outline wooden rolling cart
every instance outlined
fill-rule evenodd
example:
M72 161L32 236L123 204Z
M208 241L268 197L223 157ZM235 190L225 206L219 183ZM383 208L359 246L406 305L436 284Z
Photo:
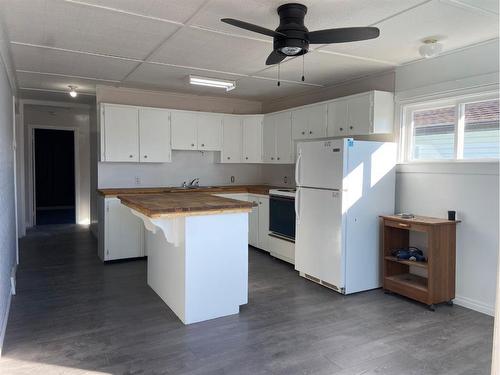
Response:
M445 302L451 305L455 297L456 225L459 221L453 221L428 217L417 216L412 219L404 219L398 216L381 216L382 241L383 285L384 290L402 295L426 304L434 312L436 304ZM410 231L422 232L426 234L427 242L427 262L420 262L405 260L399 260L390 253L395 249L410 247ZM420 274L427 274L427 278L410 272L410 266L421 268Z

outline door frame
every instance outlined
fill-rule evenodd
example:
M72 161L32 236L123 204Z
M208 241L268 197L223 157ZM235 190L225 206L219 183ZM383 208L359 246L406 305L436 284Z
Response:
M74 142L74 161L75 199L75 223L80 222L80 216L79 212L80 206L80 188L79 184L80 180L79 159L79 131L78 127L70 127L46 125L30 124L28 126L27 140L28 150L28 158L27 162L29 171L27 184L28 188L28 204L30 208L29 223L31 227L36 226L36 196L35 191L36 187L35 174L35 154L34 149L35 131L36 129L57 130L69 131L73 132Z

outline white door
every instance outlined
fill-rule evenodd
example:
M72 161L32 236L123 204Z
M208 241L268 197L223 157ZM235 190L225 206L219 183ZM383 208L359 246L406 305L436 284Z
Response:
M348 134L351 135L370 134L371 122L372 122L373 98L372 94L368 93L363 95L358 96L348 99Z
M276 161L279 163L287 163L294 164L293 150L292 131L292 127L291 112L284 112L276 115L275 120L276 148Z
M276 115L270 115L264 117L263 124L262 148L263 162L268 163L274 163L276 160L276 132L275 123Z
M204 114L199 114L198 119L197 137L197 141L198 149L202 151L204 150L211 151L220 151L222 148L222 115Z
M128 258L139 257L144 255L143 246L144 237L143 236L143 221L131 213L129 208L121 204L119 198L107 198L105 201L105 252L104 256L105 260L123 259Z
M327 112L328 122L327 134L329 137L338 136L345 136L348 132L348 109L347 100L337 100L328 104L328 114Z
M221 162L226 163L237 163L241 162L242 144L242 133L241 120L239 116L224 116L223 121L223 143L221 157Z
M104 123L103 129L105 140L105 161L118 162L139 162L139 139L138 116L138 107L104 105Z
M344 167L344 140L331 140L327 141L305 142L298 143L298 154L296 166L296 182L297 186L331 189L342 189L342 183Z
M256 205L249 214L249 224L248 243L254 247L258 247L258 243L259 221L259 212L258 201L254 196L250 195L248 200Z
M170 128L170 112L162 109L146 108L141 108L139 111L139 131L140 153L140 162L149 162L162 163L171 161Z
M342 221L342 196L341 192L329 190L299 188L296 195L297 203L295 251L295 269L299 271L332 284L339 288L344 288L344 261L342 239L343 228Z
M196 113L176 111L171 112L171 137L172 149L183 150L197 150L197 128L198 116Z
M260 163L262 160L262 116L245 116L242 121L243 135L243 157L242 161L248 163Z
M308 125L307 130L309 139L320 138L326 137L327 131L327 106L328 105L324 104L309 107L308 116Z
M269 236L268 237L269 229L269 197L259 197L258 200L259 205L258 214L259 217L258 222L258 248L264 250L269 251L269 240L268 242Z

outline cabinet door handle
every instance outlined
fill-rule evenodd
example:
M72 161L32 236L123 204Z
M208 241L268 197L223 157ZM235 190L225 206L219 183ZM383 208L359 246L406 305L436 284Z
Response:
M302 135L305 135L305 131L302 131Z
M343 130L342 126L341 128L339 128L340 131L344 131Z
M309 131L309 134L313 134L313 132L311 131Z
M271 157L271 160L274 160L274 157Z
M247 160L248 160L248 157L244 158Z
M144 154L144 158L147 158L149 156L145 155Z
M191 146L194 147L195 146L192 142Z
M397 224L401 227L405 227L406 228L410 227L410 224L402 223Z
M200 145L203 147L206 145L202 144Z
M354 127L352 126L350 126L351 131Z
M260 206L261 204L263 203L259 201Z
M228 160L230 160L230 157L227 157Z
M130 153L129 158L133 158L133 155L131 154Z
M280 157L277 157L277 160L280 160Z

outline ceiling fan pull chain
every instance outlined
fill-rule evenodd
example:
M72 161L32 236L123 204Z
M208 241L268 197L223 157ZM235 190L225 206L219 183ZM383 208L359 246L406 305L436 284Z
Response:
M278 63L278 78L277 85L279 88L280 84L280 65L282 64Z
M304 83L305 79L305 54L303 54L302 57L303 57L302 72L302 77L301 79Z

